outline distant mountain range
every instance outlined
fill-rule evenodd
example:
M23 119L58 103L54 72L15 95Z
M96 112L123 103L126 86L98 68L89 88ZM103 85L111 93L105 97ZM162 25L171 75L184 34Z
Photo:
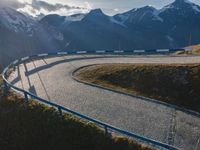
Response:
M168 48L175 48L187 46L189 44L193 44L200 43L200 6L197 5L186 0L175 0L174 2L160 9L156 9L151 6L147 6L140 8L136 8L124 13L113 16L107 16L99 9L92 10L87 14L77 14L70 16L48 15L37 21L11 8L0 8L0 64L7 64L15 58L38 53L46 52L50 52L62 50L87 50L130 49L145 49Z
M51 51L56 49L56 42L48 32L43 26L43 25L36 21L20 13L13 9L9 8L0 8L0 69L2 65L3 66L7 65L11 61L17 58L25 56L42 52L46 52Z

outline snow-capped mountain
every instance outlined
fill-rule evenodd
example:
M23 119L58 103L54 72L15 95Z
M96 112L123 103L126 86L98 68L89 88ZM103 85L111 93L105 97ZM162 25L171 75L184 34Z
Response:
M177 9L177 11L182 9L186 9L185 14L188 10L195 13L196 13L196 14L200 12L200 6L197 5L187 0L176 0L176 1L164 7L160 10L159 9L160 13L161 13L165 11L172 11L170 10L176 11Z
M143 21L151 20L152 21L158 21L163 22L163 21L167 22L171 20L171 21L175 21L170 19L174 19L173 18L177 19L190 16L191 17L195 16L197 17L199 15L200 11L200 6L197 5L187 0L175 0L174 2L166 6L161 9L157 9L151 6L147 6L140 8L134 9L128 12L122 14L118 14L114 16L115 19L122 22L131 23L144 23Z
M75 15L67 16L66 15L65 22L70 22L81 21L85 16L85 14L73 14Z
M158 21L163 22L163 19L159 16L158 11L158 10L151 6L146 6L141 8L135 9L134 9L131 11L127 12L123 14L120 14L113 16L117 19L115 20L121 21L125 24L130 24L128 23L135 24L144 24L148 21Z
M69 24L73 22L77 22L82 20L85 16L85 14L76 14L69 16L61 16L54 14L50 15L45 16L42 20L41 18L40 22L43 24L47 24L46 25L50 24L52 26L59 27L63 25Z
M5 8L0 8L0 19L1 25L3 25L10 30L16 32L22 32L27 34L31 36L33 34L34 30L34 29L38 27L38 23L33 20L32 19L27 17L21 13L20 13L13 9L8 7L3 7Z
M200 6L197 5L188 1L189 0L176 0L175 2L166 6L159 10L158 11L158 15L162 18L167 22L173 22L175 20L181 20L188 18L186 19L191 19L191 20L195 18L198 19L200 18L199 13L200 15Z
M0 8L0 59L5 61L14 59L16 56L21 57L25 55L42 52L72 49L77 50L114 49L145 49L168 48L177 48L187 46L189 43L192 44L200 43L200 6L197 5L187 0L175 0L174 2L160 9L157 9L151 6L147 6L140 8L135 8L127 12L111 16L106 15L99 9L93 10L86 14L77 14L69 16L48 15L37 21L10 8Z
M125 49L133 49L135 48L140 49L169 48L173 48L182 47L188 45L190 36L192 37L191 42L194 44L200 42L200 6L197 5L187 0L175 0L174 2L166 6L161 9L157 9L151 6L147 6L140 8L136 8L124 13L118 14L114 16L108 16L103 13L100 9L93 10L87 14L83 15L81 19L77 21L63 23L66 19L59 16L54 16L53 22L48 16L44 17L40 22L46 22L49 26L53 26L57 29L58 26L60 31L67 40L67 47L62 48L79 49L92 49L90 50L99 49L119 49L119 47ZM60 25L55 25L58 23Z
M11 8L5 7L0 7L0 65L4 65L9 63L10 61L20 57L23 57L29 55L55 50L59 47L57 47L58 43L56 39L49 34L43 26L43 25L36 21Z

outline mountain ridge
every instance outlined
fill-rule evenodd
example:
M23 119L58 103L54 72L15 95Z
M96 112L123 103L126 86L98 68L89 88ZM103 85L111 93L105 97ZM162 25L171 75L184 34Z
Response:
M157 9L151 6L147 6L139 8L135 8L129 11L111 16L105 14L99 9L92 10L92 11L85 15L81 22L73 22L73 24L68 26L70 30L78 30L81 32L69 31L75 35L83 34L80 30L89 31L85 34L87 39L92 39L91 43L102 43L106 46L86 46L89 42L85 41L85 38L77 40L77 43L86 43L84 44L76 44L71 43L68 48L73 49L100 49L104 48L111 49L119 49L111 43L115 43L115 45L120 45L117 43L123 43L121 47L125 49L135 48L139 49L166 48L172 48L183 47L189 44L188 43L190 34L194 34L194 44L200 42L198 39L200 38L196 33L200 33L198 26L200 26L200 10L200 6L186 0L177 0L172 3L160 9ZM90 25L92 32L96 32L96 36L98 36L98 29L105 33L106 37L100 37L105 40L107 36L113 37L107 34L107 28L111 27L110 28L109 32L112 32L115 41L109 38L111 44L109 46L105 44L99 39L95 37L87 37L87 36L91 34L88 29ZM187 28L180 24L188 24L187 22L188 18L191 23ZM180 37L176 31L177 28L183 30L178 32L182 34ZM87 22L88 26L83 27L84 21ZM149 44L141 44L148 42L148 38L150 40ZM151 35L156 35L154 40ZM72 25L76 26L76 29L73 29ZM99 41L94 41L95 38ZM194 24L195 29L192 28ZM95 26L96 30L92 27ZM85 19L89 17L91 19ZM66 31L60 31L66 33ZM72 42L75 39L71 39ZM77 29L78 27L82 29ZM126 41L122 40L125 39ZM80 46L73 46L78 45Z
M200 6L187 0L175 0L174 2L160 9L157 9L151 6L147 6L139 8L135 8L123 13L118 14L111 16L105 15L101 9L95 9L86 14L76 14L69 16L62 16L54 14L48 15L39 20L35 20L17 11L10 8L0 8L0 58L0 64L6 65L7 64L14 59L28 55L47 52L54 52L60 50L87 50L132 49L148 49L177 48L184 47L190 44L195 44L200 43Z

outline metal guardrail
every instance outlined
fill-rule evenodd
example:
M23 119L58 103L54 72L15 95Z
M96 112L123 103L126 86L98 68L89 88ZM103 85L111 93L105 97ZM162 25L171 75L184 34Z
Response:
M9 65L9 66L5 68L2 74L4 84L4 88L5 90L9 90L11 88L23 94L26 101L30 100L28 99L30 98L51 106L57 108L60 114L62 115L62 111L67 112L77 116L81 118L94 123L104 128L106 133L110 131L131 137L136 139L142 142L144 142L154 146L158 148L172 150L179 150L179 148L177 148L171 145L160 142L137 134L118 128L106 123L100 121L96 119L92 118L70 109L62 106L41 98L27 91L17 87L8 82L7 77L9 76L8 73L9 69L14 67L23 62L26 61L33 59L38 59L43 57L58 56L76 54L101 54L112 53L116 54L123 53L130 53L134 54L139 53L145 53L146 50L123 51L104 51L100 50L102 51L70 51L66 52L48 53L35 55L22 58L20 60L16 60ZM152 50L151 53L168 53L173 51L174 52L176 50L171 50L168 49L164 50ZM150 50L148 50L148 53L150 53Z

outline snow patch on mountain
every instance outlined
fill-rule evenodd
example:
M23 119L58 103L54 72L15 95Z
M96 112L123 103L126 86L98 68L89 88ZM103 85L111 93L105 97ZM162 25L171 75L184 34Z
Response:
M70 22L81 21L85 16L85 14L75 14L77 15L66 16L65 21L66 22Z
M121 14L119 15L118 16L121 23L122 23L126 22L130 15L131 14L124 14L126 15Z
M182 0L184 2L190 4L195 4L193 3L188 0ZM180 0L179 0L179 1L180 1Z
M54 27L50 27L49 29L49 33L57 40L59 41L63 41L64 40L64 36L61 32L57 31Z
M190 8L191 6L191 10L192 9L197 13L199 13L200 11L200 6L196 5L196 4L191 2L187 0L176 0L176 1L166 6L159 10L158 11L158 15L161 14L161 13L166 11L170 9L178 9L176 10L182 9L179 7L183 7L185 5L189 6Z
M171 36L167 35L166 36L166 37L169 43L170 47L173 47L174 45L174 40Z
M155 10L153 13L154 17L153 20L157 20L163 22L164 20L158 15L160 14L159 10Z
M192 7L195 11L200 12L200 7L199 7L195 5L192 6Z
M121 21L116 20L114 17L110 17L110 21L115 24L117 24L123 27L127 27L124 23L126 19L125 19Z
M24 32L28 34L30 36L32 36L33 32L33 27L34 29L37 25L37 23L33 20L20 13L16 11L11 8L5 7L6 8L1 8L0 11L0 20L5 27L6 27L10 30L16 32Z

